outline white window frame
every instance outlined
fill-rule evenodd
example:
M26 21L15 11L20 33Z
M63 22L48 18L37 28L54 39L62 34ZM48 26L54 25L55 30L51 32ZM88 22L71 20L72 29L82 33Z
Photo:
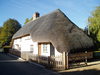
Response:
M43 44L43 53L48 53L48 44Z

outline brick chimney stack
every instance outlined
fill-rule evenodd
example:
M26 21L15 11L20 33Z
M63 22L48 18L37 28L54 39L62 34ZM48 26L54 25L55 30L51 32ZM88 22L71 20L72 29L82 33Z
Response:
M33 20L34 20L40 16L41 15L37 12L36 11L33 15Z

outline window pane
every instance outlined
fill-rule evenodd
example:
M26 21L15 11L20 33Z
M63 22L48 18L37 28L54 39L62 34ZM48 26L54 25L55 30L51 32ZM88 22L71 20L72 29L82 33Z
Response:
M43 44L43 52L46 53L47 53L47 44Z

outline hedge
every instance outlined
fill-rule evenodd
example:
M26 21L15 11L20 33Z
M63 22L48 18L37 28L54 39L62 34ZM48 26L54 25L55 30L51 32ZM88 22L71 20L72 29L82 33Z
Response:
M100 58L100 51L94 51L93 54L94 58Z
M11 46L4 46L3 48L5 53L8 53L9 51L10 48L11 50Z

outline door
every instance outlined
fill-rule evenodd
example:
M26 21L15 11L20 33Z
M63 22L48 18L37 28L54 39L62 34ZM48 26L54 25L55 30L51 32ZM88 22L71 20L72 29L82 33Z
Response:
M41 43L38 43L38 54L40 57L41 53Z

